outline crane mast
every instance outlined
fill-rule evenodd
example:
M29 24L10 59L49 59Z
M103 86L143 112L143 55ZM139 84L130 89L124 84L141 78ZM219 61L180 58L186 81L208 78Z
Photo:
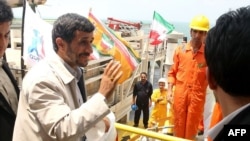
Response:
M141 29L142 23L140 22L132 22L128 21L120 20L114 18L108 17L107 19L107 23L108 27L114 30L115 31L121 32L121 36L123 37L127 37L131 36L131 32L137 31Z

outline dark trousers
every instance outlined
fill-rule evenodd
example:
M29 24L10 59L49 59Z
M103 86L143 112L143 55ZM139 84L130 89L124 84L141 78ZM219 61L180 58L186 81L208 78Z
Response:
M82 141L87 141L87 140L86 136L83 136L82 139Z
M143 107L139 106L138 105L138 110L135 111L134 122L135 125L138 125L139 124L140 114L141 116L141 111L143 111L143 122L144 126L148 127L146 126L148 126L149 114L149 107L147 106L141 106Z

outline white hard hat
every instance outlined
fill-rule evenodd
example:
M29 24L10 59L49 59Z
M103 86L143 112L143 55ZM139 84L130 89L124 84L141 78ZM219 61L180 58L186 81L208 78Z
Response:
M166 78L160 78L158 81L159 84L161 82L166 83Z
M113 112L110 112L106 117L109 119L110 123L110 127L108 131L109 132L106 132L102 129L105 129L105 124L102 120L96 123L95 126L94 126L88 130L85 134L87 138L87 140L92 141L115 141L115 140L117 136L117 132L114 123L115 125L116 120L115 116Z

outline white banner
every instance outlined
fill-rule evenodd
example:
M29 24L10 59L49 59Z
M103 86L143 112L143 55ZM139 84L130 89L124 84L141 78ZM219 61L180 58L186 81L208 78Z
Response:
M31 67L41 60L46 56L50 54L55 53L53 49L52 42L52 32L51 34L52 29L52 25L48 23L42 19L35 13L33 11L29 5L26 1L26 6L24 24L24 34L23 57L25 64L29 67Z

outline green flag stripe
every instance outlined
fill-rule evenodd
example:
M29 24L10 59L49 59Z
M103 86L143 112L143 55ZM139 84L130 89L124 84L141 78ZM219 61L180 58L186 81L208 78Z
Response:
M155 11L154 12L154 20L155 20L167 28L171 31L174 30L174 26L168 22L159 14Z

